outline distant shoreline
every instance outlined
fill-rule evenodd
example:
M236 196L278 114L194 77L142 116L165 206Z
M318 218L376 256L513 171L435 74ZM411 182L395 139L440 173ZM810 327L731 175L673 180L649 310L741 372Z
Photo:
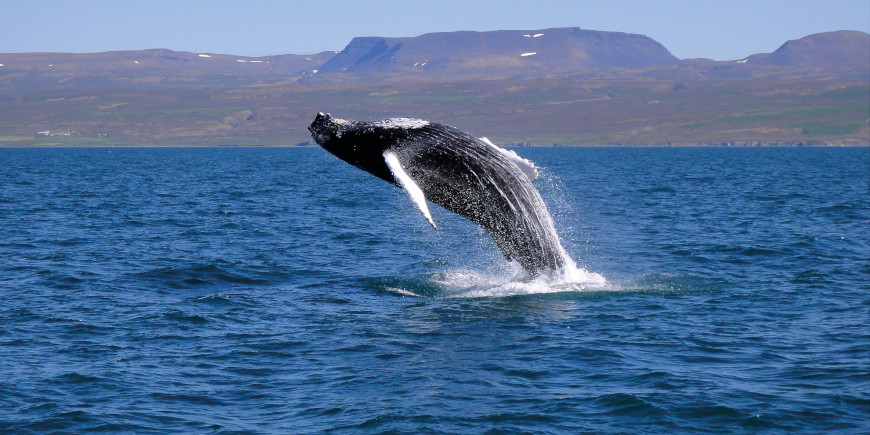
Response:
M537 149L546 148L677 148L808 148L861 148L870 147L870 143L852 143L842 144L820 143L788 144L749 144L695 143L693 144L613 144L591 145L534 145L516 146L497 144L503 148L514 149L533 148ZM318 146L307 145L303 146L297 145L151 145L132 144L128 145L0 145L0 149L168 149L173 148L198 149L240 148L251 149L318 149Z

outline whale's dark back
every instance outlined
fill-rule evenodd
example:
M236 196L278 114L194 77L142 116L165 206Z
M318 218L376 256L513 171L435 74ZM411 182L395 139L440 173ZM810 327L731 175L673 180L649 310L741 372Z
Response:
M531 179L512 161L493 146L457 129L439 124L431 124L411 132L409 140L395 151L425 194L428 200L468 219L486 230L507 259L517 261L532 275L562 271L565 265L564 254L549 211Z

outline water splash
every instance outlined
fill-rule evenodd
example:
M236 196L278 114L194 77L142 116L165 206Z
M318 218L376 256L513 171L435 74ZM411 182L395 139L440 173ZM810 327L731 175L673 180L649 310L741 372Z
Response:
M574 267L562 274L549 276L541 275L530 277L519 264L513 262L503 269L491 271L483 271L464 268L457 268L408 278L378 279L375 286L388 292L404 296L431 298L494 298L529 295L613 290L606 279L599 274L586 271L580 268Z

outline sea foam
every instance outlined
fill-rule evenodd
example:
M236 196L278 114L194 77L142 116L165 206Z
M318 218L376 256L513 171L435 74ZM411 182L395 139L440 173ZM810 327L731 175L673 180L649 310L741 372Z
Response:
M484 271L465 268L456 268L438 272L428 275L419 276L411 282L395 285L386 286L385 290L404 296L442 298L495 298L528 295L611 290L608 281L600 274L589 272L576 266L562 274L551 276L542 275L530 278L518 264L513 262L501 270Z

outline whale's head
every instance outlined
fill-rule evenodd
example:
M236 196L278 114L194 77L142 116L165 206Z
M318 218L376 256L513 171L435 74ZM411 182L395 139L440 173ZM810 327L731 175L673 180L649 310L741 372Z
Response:
M352 122L340 119L334 118L329 114L325 114L320 111L308 128L314 140L325 149L328 145L334 147L343 134L348 128Z
M315 142L327 151L348 163L387 181L395 183L393 176L385 161L384 153L388 150L393 150L402 147L409 135L409 130L423 127L429 124L425 121L406 118L396 118L372 122L364 122L350 121L333 117L329 114L320 112L308 128Z
M384 162L383 154L386 146L363 127L363 123L336 118L320 112L308 128L315 142L324 149L344 161L374 175L387 180L393 182L388 168Z

